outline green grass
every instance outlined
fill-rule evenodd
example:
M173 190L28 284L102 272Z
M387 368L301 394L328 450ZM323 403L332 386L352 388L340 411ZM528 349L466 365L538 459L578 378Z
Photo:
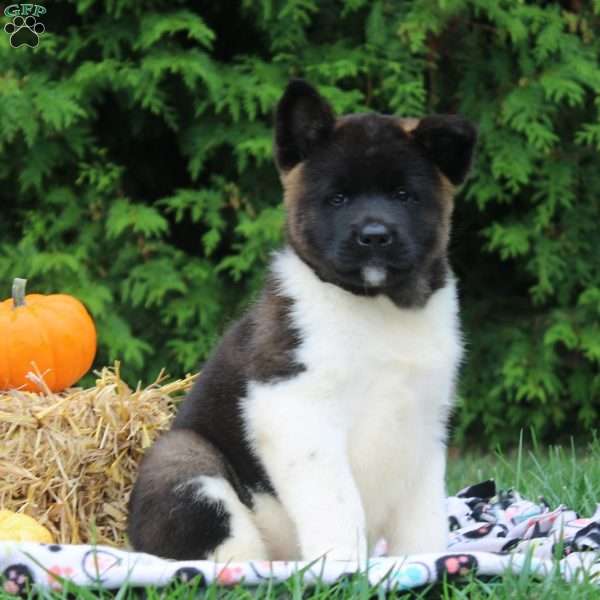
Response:
M553 507L563 502L585 515L591 514L600 498L600 441L596 441L585 447L564 449L559 447L542 448L533 443L530 450L524 450L521 444L519 450L505 454L500 453L481 455L474 452L459 457L452 451L448 467L448 489L451 494L467 485L488 478L494 478L500 488L515 487L531 500L543 496ZM282 584L261 586L257 588L243 588L223 589L213 585L203 590L188 584L173 585L163 590L152 588L136 590L125 587L116 593L80 589L70 586L61 593L55 592L37 596L53 600L77 597L86 600L104 599L109 600L189 600L196 598L239 600L258 598L273 600L343 600L354 598L368 600L386 597L383 588L370 586L365 577L356 576L350 581L332 586L321 584L309 589L304 586L299 575ZM600 598L600 582L565 583L556 572L542 580L536 579L525 572L519 575L509 574L485 581L470 578L459 583L445 583L417 592L388 594L387 598L438 598L455 600L487 598L502 599L537 599L544 600ZM0 600L14 600L14 598L0 592Z
M467 485L489 478L495 478L498 488L502 489L513 488L522 493L526 498L534 500L542 495L553 508L559 504L565 504L583 514L591 514L600 500L600 438L583 447L539 447L534 440L529 449L524 449L521 443L516 451L506 454L500 453L482 455L471 453L455 458L451 451L448 463L447 490L451 495Z

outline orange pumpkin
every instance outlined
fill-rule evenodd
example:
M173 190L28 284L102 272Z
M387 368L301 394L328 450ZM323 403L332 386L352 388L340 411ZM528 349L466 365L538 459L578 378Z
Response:
M17 278L13 281L12 297L0 303L0 389L17 388L38 393L43 388L26 377L27 373L34 370L33 363L44 377L45 384L54 392L61 391L77 382L91 367L96 351L96 332L93 320L81 302L71 296L64 294L47 295L35 294L25 295L26 280Z

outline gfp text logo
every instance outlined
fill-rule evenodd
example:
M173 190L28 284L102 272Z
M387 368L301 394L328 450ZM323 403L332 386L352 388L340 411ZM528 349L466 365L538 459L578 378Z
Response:
M40 36L45 32L45 27L38 19L39 16L44 15L47 11L44 6L33 4L14 4L6 7L4 11L5 16L11 17L11 21L5 25L4 30L10 37L10 43L12 47L17 48L24 45L34 48L38 45Z

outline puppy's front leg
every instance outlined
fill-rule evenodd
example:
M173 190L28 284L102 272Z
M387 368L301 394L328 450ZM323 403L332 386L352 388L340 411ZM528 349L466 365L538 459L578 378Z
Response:
M312 401L294 401L291 397L279 396L277 403L261 409L255 404L250 419L255 447L279 498L295 524L302 558L311 561L323 555L335 560L357 560L366 558L367 545L365 530L365 516L359 492L353 477L347 453L344 426L324 407Z
M445 477L446 456L444 447L440 444L438 448L431 451L430 459L426 467L415 479L414 485L407 487L400 477L396 483L398 491L395 504L386 533L388 538L390 555L394 556L417 553L442 552L447 551L448 535L448 524L446 508Z

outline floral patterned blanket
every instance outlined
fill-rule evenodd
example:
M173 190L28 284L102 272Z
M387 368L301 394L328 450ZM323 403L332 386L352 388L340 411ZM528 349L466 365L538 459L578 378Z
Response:
M80 586L116 589L127 583L131 586L165 586L174 581L195 581L202 586L215 582L227 586L241 584L252 586L269 580L283 581L299 572L307 585L319 581L334 584L362 570L373 584L380 584L388 590L405 590L467 575L494 576L508 571L519 572L526 570L539 578L557 569L567 581L589 578L600 586L600 503L592 516L584 518L562 504L552 510L542 498L536 502L525 499L513 490L496 492L495 483L490 480L466 488L447 500L450 535L447 553L388 557L384 539L376 545L373 556L363 564L322 559L311 563L258 561L222 564L206 561L173 561L104 546L76 545L50 545L30 543L0 542L0 586L7 592L17 594L26 592L28 588L61 589L67 579Z

